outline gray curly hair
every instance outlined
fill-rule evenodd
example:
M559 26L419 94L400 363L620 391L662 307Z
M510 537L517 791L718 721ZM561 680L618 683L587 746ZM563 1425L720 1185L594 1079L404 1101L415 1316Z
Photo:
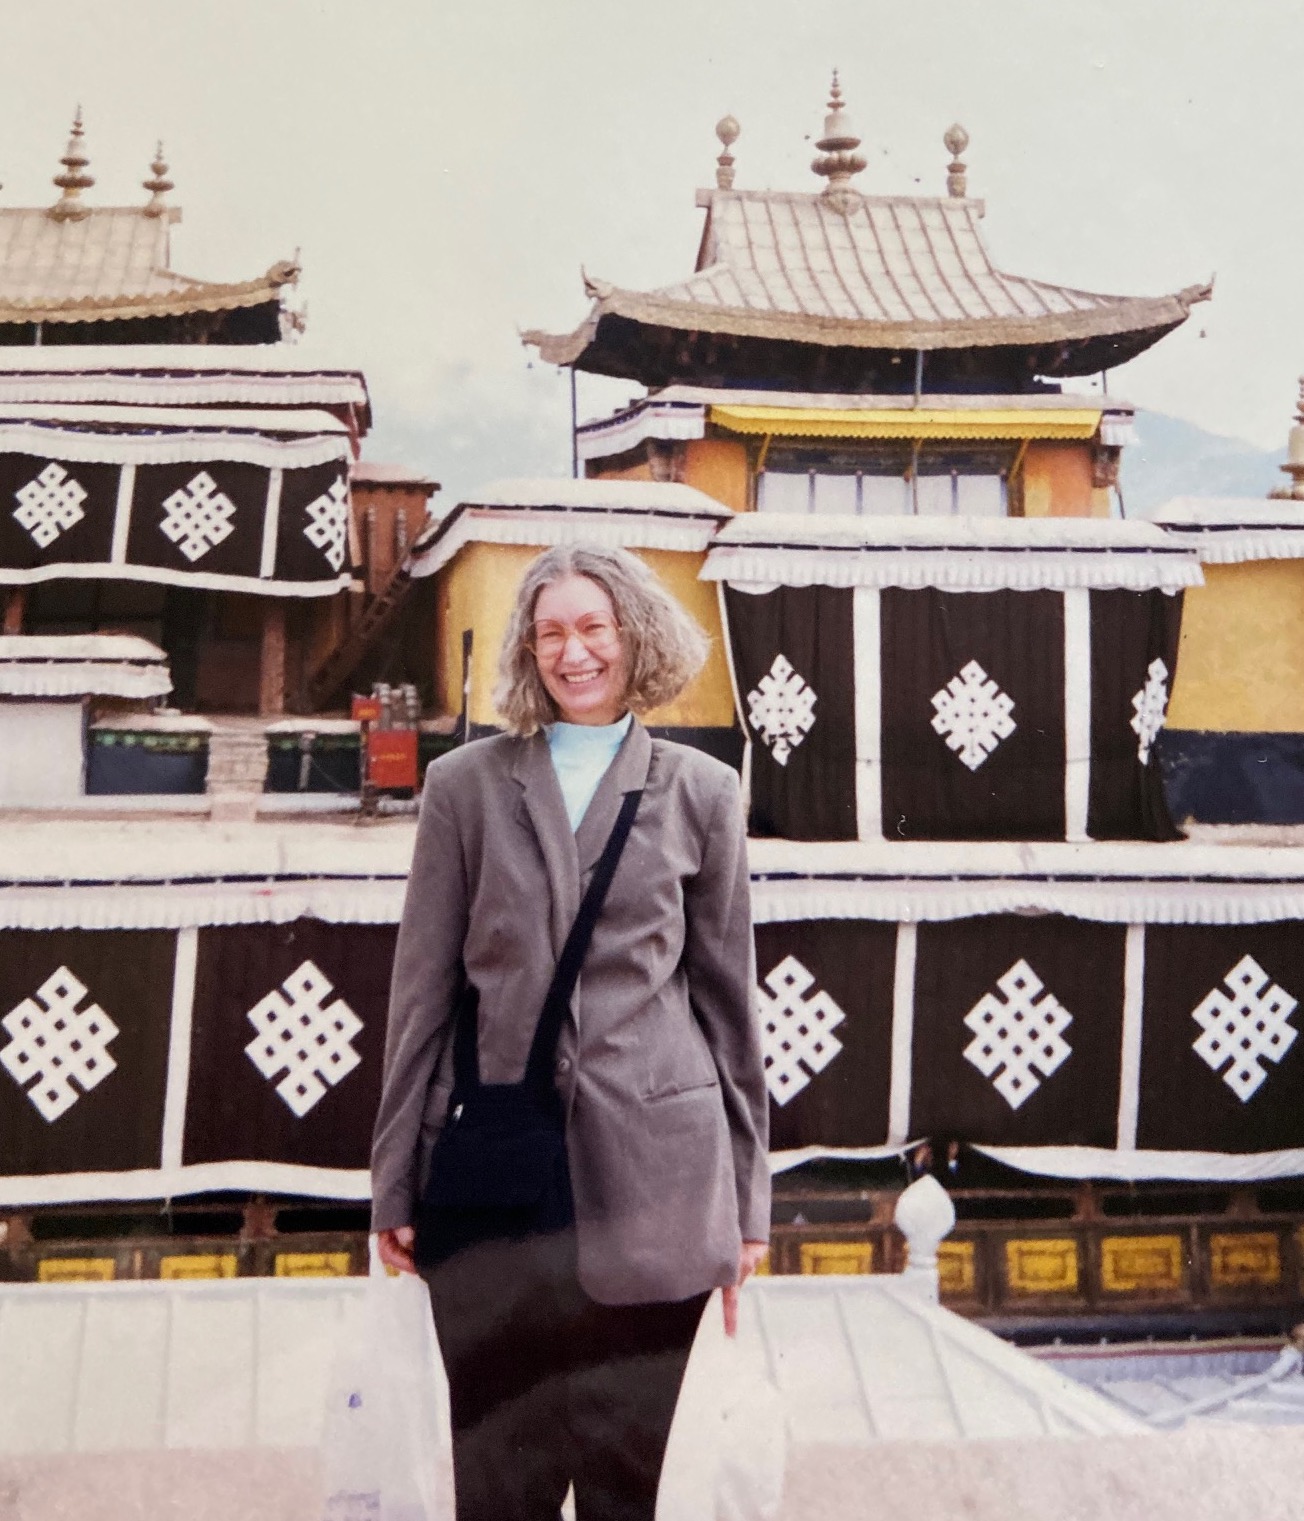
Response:
M664 588L641 560L625 550L585 544L555 546L538 556L528 567L519 587L499 658L499 678L493 701L509 732L526 738L558 718L558 710L540 678L536 660L527 643L539 594L546 586L570 576L584 576L601 586L611 600L629 662L630 678L624 702L639 715L675 699L702 668L711 646L707 635Z

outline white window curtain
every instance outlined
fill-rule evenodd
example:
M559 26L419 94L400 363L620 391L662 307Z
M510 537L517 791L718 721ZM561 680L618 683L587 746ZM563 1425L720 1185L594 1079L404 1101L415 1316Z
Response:
M914 484L904 476L806 471L763 471L758 480L757 501L758 511L826 515L892 515L1004 517L1008 510L1005 478L998 474L966 474L955 472L920 475Z
M910 483L901 475L888 475L866 474L861 477L861 515L908 515L912 510Z
M953 483L950 473L943 475L920 475L915 484L915 510L918 516L953 516Z
M817 474L814 478L814 512L821 514L854 515L858 509L858 477L853 474Z
M810 512L811 490L811 477L808 472L792 473L763 471L758 479L757 508L760 512L805 513Z
M975 517L1004 517L1007 513L1007 502L1004 478L998 474L970 475L961 474L956 479L957 510L960 515Z

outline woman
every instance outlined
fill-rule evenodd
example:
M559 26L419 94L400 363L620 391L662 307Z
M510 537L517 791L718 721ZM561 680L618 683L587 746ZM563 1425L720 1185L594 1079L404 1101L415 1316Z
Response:
M504 644L496 703L509 732L461 748L430 765L394 969L382 1095L373 1148L373 1225L385 1263L412 1272L413 1225L453 1087L453 1011L464 981L478 992L478 1078L487 1085L519 1082L560 951L628 792L641 792L632 828L594 932L554 1059L574 1204L574 1228L528 1239L482 1243L425 1272L450 1385L458 1521L553 1521L572 1482L580 1521L651 1521L666 1438L689 1348L710 1289L723 1287L727 1330L735 1326L737 1285L760 1263L770 1231L766 1093L759 1045L743 816L734 772L698 751L650 737L634 716L673 699L703 665L707 641L640 561L623 551L580 546L549 549L524 574Z

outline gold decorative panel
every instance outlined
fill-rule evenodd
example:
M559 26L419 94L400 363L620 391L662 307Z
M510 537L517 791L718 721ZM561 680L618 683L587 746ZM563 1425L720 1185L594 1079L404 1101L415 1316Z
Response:
M1076 1241L1071 1238L1009 1239L1005 1244L1006 1282L1011 1293L1025 1295L1076 1294L1079 1284L1078 1250Z
M350 1255L346 1252L301 1253L283 1252L276 1255L274 1265L274 1275L280 1277L344 1277L350 1275Z
M97 1258L60 1258L42 1259L37 1266L37 1281L54 1283L69 1282L97 1282L112 1281L115 1277L115 1259L111 1257Z
M1107 1236L1101 1240L1100 1276L1102 1289L1111 1293L1157 1292L1181 1291L1183 1285L1184 1245L1181 1235Z
M159 1263L159 1278L169 1280L235 1278L237 1271L237 1255L232 1253L196 1254L196 1253L164 1256Z
M972 1241L950 1241L939 1244L937 1256L941 1296L953 1298L972 1297L976 1294L976 1244Z
M1279 1239L1275 1232L1213 1233L1209 1239L1211 1285L1217 1288L1235 1288L1257 1286L1276 1287L1281 1281L1282 1269Z
M831 1242L801 1242L800 1247L800 1273L805 1274L855 1275L872 1273L873 1269L874 1243L858 1241L835 1241Z

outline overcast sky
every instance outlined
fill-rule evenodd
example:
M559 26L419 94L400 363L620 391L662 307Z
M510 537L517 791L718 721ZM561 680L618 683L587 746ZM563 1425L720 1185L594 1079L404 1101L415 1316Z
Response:
M835 63L870 166L857 182L866 192L944 193L944 128L959 119L971 133L969 191L987 199L987 238L1005 270L1099 291L1156 295L1217 275L1215 298L1155 350L1111 376L1111 392L1268 448L1285 442L1304 352L1304 0L936 0L913 6L886 0L456 0L0 0L6 83L0 99L0 205L45 204L74 105L82 101L99 203L138 203L155 139L164 137L185 220L175 233L174 265L189 274L246 279L301 247L311 348L366 368L378 416L374 454L405 455L457 490L499 473L566 471L569 461L565 380L521 350L518 327L570 330L585 312L579 268L634 288L666 283L690 271L702 222L693 191L713 182L716 119L732 111L744 129L735 150L739 188L819 188L808 167ZM636 388L581 378L581 410L602 410Z

